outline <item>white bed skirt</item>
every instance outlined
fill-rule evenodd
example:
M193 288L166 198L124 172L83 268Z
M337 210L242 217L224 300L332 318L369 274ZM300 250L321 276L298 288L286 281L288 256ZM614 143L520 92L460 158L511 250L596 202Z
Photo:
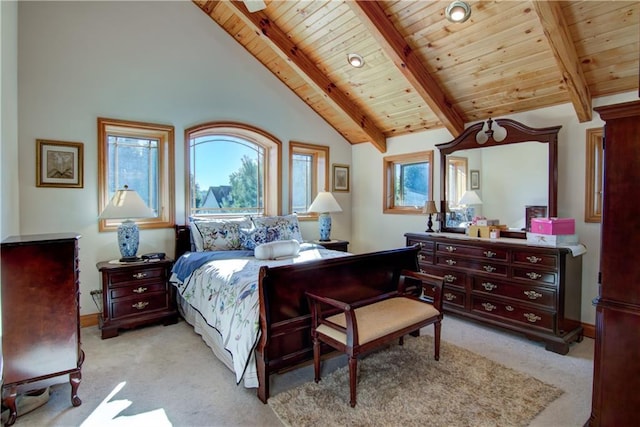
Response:
M179 311L185 320L194 327L194 331L201 336L204 342L208 345L219 360L221 360L228 369L234 373L232 357L230 352L223 348L221 334L215 329L208 325L200 313L196 310L178 293L176 298ZM258 378L254 351L251 356L243 377L244 386L247 388L258 388Z

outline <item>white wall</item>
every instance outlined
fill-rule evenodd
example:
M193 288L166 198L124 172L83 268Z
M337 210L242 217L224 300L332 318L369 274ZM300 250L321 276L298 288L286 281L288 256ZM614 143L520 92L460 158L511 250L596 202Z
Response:
M263 129L279 138L283 144L283 159L288 157L288 141L293 140L330 146L330 163L351 164L351 145L248 53L213 21L191 2L20 2L18 8L18 102L20 229L21 234L73 231L82 234L80 249L81 314L97 312L88 292L100 287L96 262L119 257L115 232L98 233L97 152L97 116L174 125L176 138L176 194L177 222L184 222L184 160L183 149L184 129L202 122L225 120L245 122ZM35 186L35 142L37 138L83 142L85 151L84 189L39 188ZM173 229L141 230L141 253L155 251L173 252ZM335 195L344 212L333 215L333 236L351 239L351 193L340 193ZM308 239L319 238L316 221L301 223L303 236ZM283 166L283 212L288 205L288 168Z
M433 149L436 161L434 166L435 200L440 200L439 187L439 152L434 145L453 139L448 131L440 129L388 139L388 153L382 154L368 144L353 145L353 224L350 251L359 252L388 249L405 245L404 233L425 231L427 218L423 215L382 214L382 165L384 156ZM599 269L600 247L600 224L584 222L585 173L586 151L586 129L600 127L604 124L597 113L593 112L593 121L579 124L571 104L558 106L506 116L532 127L544 127L562 125L559 135L558 162L558 215L562 217L572 217L576 219L576 231L589 251L583 257L582 322L590 324L595 324L595 311L591 301L598 295L597 277ZM594 99L594 106L608 105L637 99L637 92Z

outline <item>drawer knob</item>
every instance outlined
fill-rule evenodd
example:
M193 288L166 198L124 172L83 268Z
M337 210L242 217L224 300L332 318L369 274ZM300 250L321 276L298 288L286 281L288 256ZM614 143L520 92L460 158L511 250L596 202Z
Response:
M528 291L524 291L524 293L529 299L534 300L543 296L542 294L532 290Z
M492 258L495 257L496 253L489 250L490 251L484 251L484 255L488 258Z
M490 312L497 308L496 306L490 303L484 302L486 303L482 303L482 305L486 311Z
M426 271L424 269L420 269L420 272L424 274L426 274Z
M489 282L483 282L482 285L487 291L491 291L497 288L497 285L494 284Z
M147 288L145 287L140 287L136 289L131 290L135 293L139 294L143 293L147 291Z
M534 256L529 256L525 258L531 263L535 264L543 260L541 258Z
M147 274L145 273L140 273L142 272L133 274L133 278L137 279L141 279L147 277Z
M450 275L448 274L443 277L445 281L445 282L452 283L456 280L456 276Z
M451 301L456 299L456 296L453 294L449 293L445 293L444 296L447 301Z
M456 264L456 261L451 259L447 259L445 262L449 265L452 266Z
M523 313L524 316L529 322L534 323L541 319L541 317L536 315L533 313Z
M496 269L497 268L490 265L486 265L482 267L484 268L483 269L488 272L494 272Z
M509 305L508 304L505 308L506 310L510 312L514 311L514 307L513 307Z
M140 310L144 309L149 303L149 302L144 301L146 302L137 302L137 303L132 305L132 307L137 309Z
M530 278L530 279L535 280L541 277L542 277L542 275L538 273L534 272L529 272L525 274Z
M420 254L418 254L418 260L420 261L424 261L426 257L424 255Z
M456 251L456 247L451 246L448 246L444 248L449 252L454 252Z

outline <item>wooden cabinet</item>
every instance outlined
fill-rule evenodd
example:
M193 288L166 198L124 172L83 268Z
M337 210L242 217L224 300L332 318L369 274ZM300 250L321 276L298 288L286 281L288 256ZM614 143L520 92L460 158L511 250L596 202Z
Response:
M96 265L102 275L102 299L103 311L100 323L102 339L118 336L118 329L129 328L156 322L163 321L165 325L175 323L178 315L175 305L174 287L170 285L168 281L173 260L167 259L150 262L119 263L101 262Z
M348 250L348 246L349 242L344 240L331 240L327 242L327 241L314 240L314 241L310 242L316 244L323 246L327 249L340 251L347 252Z
M421 244L422 248L418 256L421 271L443 277L445 285L444 296L444 310L491 325L521 333L530 338L545 342L548 350L561 354L568 354L570 342L583 340L583 330L581 323L581 281L582 259L580 255L574 256L571 249L528 245L525 241L514 239L483 240L447 233L406 233L406 245Z
M596 311L596 330L592 403L592 410L589 424L593 426L640 426L640 352L640 268L635 251L640 245L640 226L638 220L640 209L635 201L640 197L640 101L595 108L605 122L604 135L604 166L602 224L601 229L600 292L595 301Z
M2 291L2 346L4 369L2 392L3 404L9 408L10 413L7 425L12 425L16 418L16 395L68 380L71 385L71 404L76 407L81 404L77 392L81 379L81 367L84 357L80 341L78 248L79 235L70 233L13 236L3 240L1 247Z

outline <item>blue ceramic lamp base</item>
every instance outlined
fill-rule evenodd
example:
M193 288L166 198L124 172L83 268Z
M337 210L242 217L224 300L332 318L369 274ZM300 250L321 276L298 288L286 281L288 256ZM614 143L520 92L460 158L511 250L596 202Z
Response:
M330 241L331 223L331 217L329 213L321 213L319 217L319 230L320 240L325 242Z
M119 261L122 262L131 262L139 260L136 255L138 250L139 242L139 230L137 224L129 219L121 223L118 227L118 243L122 257Z

